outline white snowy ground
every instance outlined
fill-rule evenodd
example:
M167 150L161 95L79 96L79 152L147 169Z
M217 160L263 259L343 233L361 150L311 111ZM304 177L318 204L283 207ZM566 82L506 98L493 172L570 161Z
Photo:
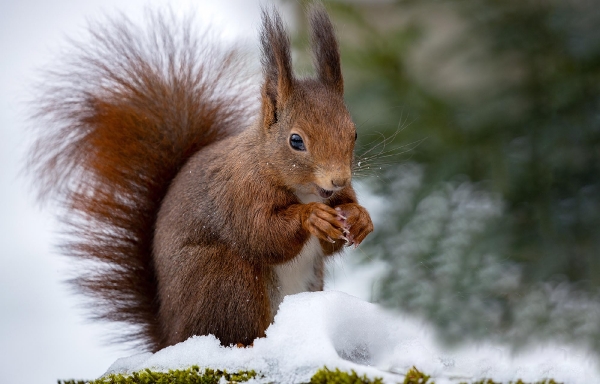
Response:
M303 293L286 297L272 325L267 331L267 337L255 341L253 348L222 347L214 336L193 337L184 342L155 353L140 354L117 360L106 373L125 373L147 368L155 370L177 369L197 365L202 368L225 369L230 372L253 369L265 375L256 382L298 383L307 381L320 367L337 368L347 371L352 370L370 377L381 377L389 383L403 382L403 374L413 366L432 377L437 384L454 383L488 378L507 383L521 378L528 383L551 377L560 382L576 384L600 383L600 374L596 360L584 351L572 347L557 345L540 346L514 355L506 347L493 344L471 345L450 351L445 350L436 343L428 326L414 319L389 312L375 305L341 292L327 291L314 293Z

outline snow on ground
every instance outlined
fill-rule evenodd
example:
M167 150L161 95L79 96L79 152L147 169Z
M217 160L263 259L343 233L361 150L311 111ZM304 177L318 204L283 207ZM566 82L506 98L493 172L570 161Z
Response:
M310 292L286 297L265 338L255 340L253 348L222 347L214 336L193 337L182 343L164 349L154 354L147 353L117 360L106 373L125 373L147 368L158 370L177 369L197 365L203 368L224 369L228 371L249 370L253 369L265 375L259 382L271 382L286 383L307 382L318 369L324 366L365 374L371 377L383 377L386 382L402 382L404 378L401 374L413 366L432 376L437 384L451 383L486 378L506 382L520 378L528 382L550 377L567 384L600 383L600 372L597 360L585 351L571 346L545 345L514 354L505 346L486 344L471 345L452 350L445 350L435 341L432 330L425 324L412 318L387 311L376 305L338 291Z

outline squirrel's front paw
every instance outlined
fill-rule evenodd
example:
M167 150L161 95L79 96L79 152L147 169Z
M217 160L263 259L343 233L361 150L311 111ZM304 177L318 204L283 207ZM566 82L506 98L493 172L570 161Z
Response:
M355 244L355 248L365 239L367 235L373 231L374 227L369 214L365 208L355 203L350 203L348 204L343 204L335 207L335 210L341 218L343 225L343 230L346 234L348 240L347 245Z
M320 239L333 243L337 240L350 241L346 236L347 232L344 226L344 222L341 218L339 212L327 205L319 203L309 203L304 206L301 215L301 219L303 228L313 235Z

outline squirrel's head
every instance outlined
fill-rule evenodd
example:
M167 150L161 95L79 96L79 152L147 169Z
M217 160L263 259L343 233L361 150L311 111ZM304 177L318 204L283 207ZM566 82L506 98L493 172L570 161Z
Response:
M285 31L280 17L275 10L271 14L263 10L263 27L261 36L264 79L261 103L261 121L266 153L269 161L286 185L305 201L319 201L329 198L336 192L350 185L351 180L356 129L343 101L343 84L338 47L332 25L324 8L319 4L311 8L309 15L312 34L312 45L317 77L313 79L295 79L292 70L289 37Z

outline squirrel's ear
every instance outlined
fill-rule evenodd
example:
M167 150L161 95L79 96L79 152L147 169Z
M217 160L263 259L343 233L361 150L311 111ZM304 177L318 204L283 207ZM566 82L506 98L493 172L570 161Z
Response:
M311 6L309 13L309 17L311 28L312 45L315 65L318 75L320 81L340 94L343 94L343 82L338 45L335 35L333 26L323 5L317 3Z
M278 110L288 101L292 93L293 81L290 48L290 39L284 28L281 18L277 11L273 8L271 12L263 8L262 13L262 29L261 33L262 61L262 65L264 77L264 82L262 92L262 109L264 125L269 126L276 122Z

